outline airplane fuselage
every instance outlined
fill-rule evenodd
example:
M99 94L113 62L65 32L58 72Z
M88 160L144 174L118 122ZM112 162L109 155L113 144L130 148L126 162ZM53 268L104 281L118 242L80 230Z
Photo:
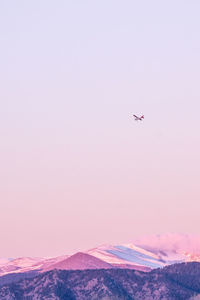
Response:
M144 115L143 115L140 117L139 117L135 115L133 115L135 119L135 121L142 121L144 119Z

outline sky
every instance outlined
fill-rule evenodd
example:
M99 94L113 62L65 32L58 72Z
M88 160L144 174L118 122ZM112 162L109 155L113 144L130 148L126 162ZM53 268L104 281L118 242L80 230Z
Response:
M0 257L49 256L68 254L87 249L106 243L120 243L129 242L140 236L173 232L188 234L199 234L200 189L199 185L200 171L200 91L199 87L200 71L200 4L198 0L141 1L127 0L76 1L60 0L35 0L25 1L1 0L0 5L0 191ZM145 115L144 122L134 122L132 114Z

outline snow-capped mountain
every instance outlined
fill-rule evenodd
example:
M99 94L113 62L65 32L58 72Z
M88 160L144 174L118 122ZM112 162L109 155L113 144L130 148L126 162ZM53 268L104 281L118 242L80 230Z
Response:
M0 265L0 276L12 273L22 273L32 271L40 271L45 270L50 266L55 264L69 257L68 255L63 255L65 256L61 256L50 258L37 258L25 257L9 260L11 261L5 261L5 263Z
M169 265L176 263L195 261L200 262L200 237L194 236L171 234L164 235L159 235L135 240L133 243L117 245L113 246L107 245L103 245L99 247L92 249L87 252L91 255L95 256L115 266L119 267L123 264L130 267L141 269L141 268L148 269L152 269Z
M158 262L158 257L154 254L133 245L134 244L125 245L121 244L123 245L110 246L112 245L103 245L99 247L92 249L90 249L87 253L96 257L116 267L123 268L130 268L147 271L161 266L161 262Z
M8 263L13 259L10 258L0 258L0 267Z
M31 267L36 264L43 259L41 258L34 258L29 257L25 257L21 258L13 259L9 261L5 261L4 265L3 262L0 267L0 275L15 272L20 272L21 269L26 270L30 270Z
M71 256L66 255L52 258L31 258L27 257L8 260L0 260L0 276L13 273L22 273L30 271L44 272L48 270L57 269L89 269L126 268L147 271L176 263L196 261L200 263L200 237L197 237L185 235L176 235L168 234L166 235L161 235L138 239L129 244L109 245L103 245L89 250L83 253L77 253Z
M191 261L200 261L200 236L193 235L179 234L172 234L168 234L158 235L143 237L138 239L134 241L134 244L140 247L163 257L163 258L167 257L171 260L183 260L188 262Z

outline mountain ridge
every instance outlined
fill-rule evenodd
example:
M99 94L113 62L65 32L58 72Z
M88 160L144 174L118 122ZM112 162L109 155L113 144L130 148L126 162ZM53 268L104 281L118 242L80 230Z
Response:
M196 262L189 262L187 263L176 264L159 269L152 270L151 272L144 272L127 269L117 269L79 270L52 270L38 275L33 278L27 279L23 279L18 282L13 283L0 287L0 300L30 299L75 300L153 300L197 300L200 296L200 263Z
M193 238L186 235L167 235L161 235L136 240L135 243L112 245L107 244L81 252L76 253L70 256L66 255L49 258L42 258L23 257L10 260L11 259L2 259L0 266L0 276L15 273L21 273L33 271L42 272L56 268L61 268L70 269L70 260L71 262L71 269L84 269L91 268L89 260L93 260L92 268L98 268L102 266L113 268L126 268L144 271L149 271L153 269L158 268L177 263L192 261L200 261L200 237ZM79 253L85 254L84 259L77 259ZM95 266L95 258L100 260L98 266L97 259Z

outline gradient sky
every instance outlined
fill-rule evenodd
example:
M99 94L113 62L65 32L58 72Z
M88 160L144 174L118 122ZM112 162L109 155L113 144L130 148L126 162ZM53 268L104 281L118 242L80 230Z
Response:
M0 257L61 255L91 248L103 243L116 243L129 242L138 236L166 232L178 232L199 234L200 190L199 182L200 176L200 6L199 0L139 1L127 0L123 1L113 0L90 1L48 0L1 0L0 5L0 155ZM145 115L144 122L134 122L132 113Z

